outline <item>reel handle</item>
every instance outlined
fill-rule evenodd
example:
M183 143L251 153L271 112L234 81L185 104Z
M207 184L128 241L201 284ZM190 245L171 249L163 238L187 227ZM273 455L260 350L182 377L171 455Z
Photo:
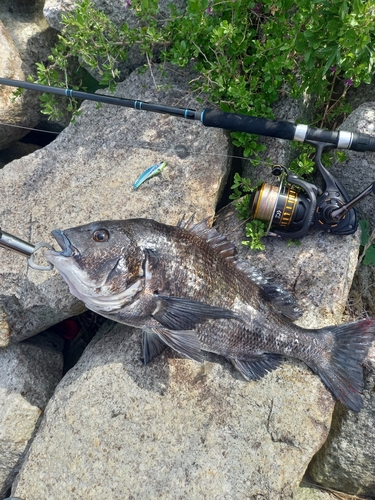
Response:
M345 217L348 212L356 205L366 197L373 193L375 194L375 182L374 182L366 188L363 192L359 194L347 203L341 207L332 211L330 215L333 221L338 221Z
M316 151L314 160L316 168L323 177L325 184L324 190L317 199L317 204L312 223L316 229L335 234L343 235L347 235L355 233L358 227L358 216L355 208L350 208L342 213L340 217L332 218L333 211L343 208L349 201L349 197L345 189L341 183L323 166L321 158L324 149L328 147L333 147L328 143L322 143L314 141L308 141L308 143L315 147Z

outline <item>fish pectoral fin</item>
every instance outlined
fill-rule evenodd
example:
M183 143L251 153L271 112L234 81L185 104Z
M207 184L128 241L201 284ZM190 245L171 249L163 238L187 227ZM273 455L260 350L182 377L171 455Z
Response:
M142 342L143 362L145 366L155 357L163 352L167 346L161 339L158 334L154 332L148 328L142 328Z
M164 326L172 330L189 330L194 329L196 325L210 319L236 319L242 321L240 317L228 309L212 306L199 301L192 300L192 299L158 295L157 298L157 307L152 316Z
M267 353L257 355L255 354L249 358L245 360L241 360L233 358L228 358L232 363L241 373L246 380L258 380L260 379L269 372L277 368L281 363L283 359L281 355L277 354Z
M197 361L203 361L203 356L200 343L195 331L193 330L181 330L175 331L160 327L150 327L146 330L150 332L158 336L161 341L178 352L191 359Z

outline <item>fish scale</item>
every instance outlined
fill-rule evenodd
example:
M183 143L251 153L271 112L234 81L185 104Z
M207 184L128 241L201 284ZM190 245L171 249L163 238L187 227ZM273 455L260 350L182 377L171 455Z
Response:
M360 411L362 404L361 392L363 387L362 363L375 336L375 319L367 319L348 324L308 330L300 327L291 322L299 316L294 299L283 289L264 277L247 263L237 258L234 245L203 221L197 224L191 219L180 220L177 226L165 225L150 219L132 219L120 221L100 221L62 231L52 231L63 251L45 250L45 256L60 272L75 296L84 301L87 307L106 317L142 329L142 345L144 364L148 363L168 346L196 361L203 360L202 350L212 352L228 358L247 380L257 380L279 366L284 356L290 356L303 361L318 375L337 398L353 411Z

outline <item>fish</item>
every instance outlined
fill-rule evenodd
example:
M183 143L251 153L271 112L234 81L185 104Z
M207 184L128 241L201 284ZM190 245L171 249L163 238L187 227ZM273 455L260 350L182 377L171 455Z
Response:
M142 184L147 180L157 175L162 172L162 170L166 167L166 163L167 162L163 161L162 162L155 164L152 166L146 169L138 178L135 182L132 189L136 190Z
M293 297L284 289L263 276L246 261L239 258L234 244L209 225L208 219L195 223L193 218L183 218L174 226L143 218L120 220L98 221L65 230L51 231L62 251L50 249L44 251L45 258L56 267L68 285L71 293L85 303L86 307L109 319L141 329L143 360L146 365L168 346L193 360L203 361L205 351L215 353L228 359L247 381L258 380L279 366L286 356L303 361L323 382L336 398L354 412L359 412L363 404L361 393L364 385L362 363L375 336L375 319L369 318L350 323L315 329L304 329L293 322L301 314Z

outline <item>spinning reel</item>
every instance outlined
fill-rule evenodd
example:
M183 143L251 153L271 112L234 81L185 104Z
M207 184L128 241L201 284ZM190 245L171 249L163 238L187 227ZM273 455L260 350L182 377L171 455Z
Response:
M375 181L362 192L350 200L344 187L322 164L321 157L324 147L332 147L332 144L313 141L306 141L316 148L314 162L325 183L325 188L321 189L291 172L287 168L275 165L272 172L275 176L280 176L279 187L265 183L252 193L250 200L250 207L253 218L268 223L266 235L293 238L302 238L311 227L330 233L341 235L348 235L354 233L358 227L358 215L354 206L375 191Z

